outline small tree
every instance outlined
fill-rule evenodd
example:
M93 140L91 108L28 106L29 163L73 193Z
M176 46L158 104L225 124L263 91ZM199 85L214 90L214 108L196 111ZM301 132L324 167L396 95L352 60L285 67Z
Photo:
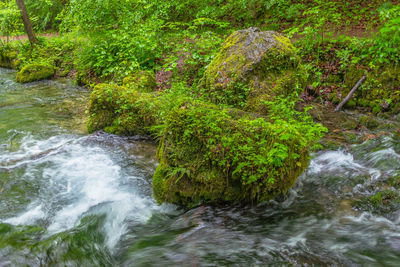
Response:
M31 21L30 20L26 9L25 4L23 0L16 0L16 2L21 14L25 30L26 34L27 33L29 41L30 42L32 46L37 43L37 39L34 33Z

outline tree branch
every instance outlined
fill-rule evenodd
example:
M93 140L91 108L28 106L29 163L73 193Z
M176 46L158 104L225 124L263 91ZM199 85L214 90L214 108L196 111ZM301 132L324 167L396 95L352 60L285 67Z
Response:
M343 101L336 107L335 112L339 111L352 97L357 89L359 88L366 79L366 75L363 75L362 77L352 89Z

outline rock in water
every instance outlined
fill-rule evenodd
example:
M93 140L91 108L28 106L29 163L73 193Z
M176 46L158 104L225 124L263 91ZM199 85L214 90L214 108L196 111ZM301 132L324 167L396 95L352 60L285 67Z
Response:
M272 31L261 31L257 28L249 28L249 29L237 31L230 35L224 43L221 49L207 68L203 77L201 84L204 93L212 102L229 104L249 111L265 113L265 107L262 100L269 100L273 97L279 95L286 95L290 94L296 90L301 82L302 75L298 75L301 70L300 59L296 54L295 49L290 40L282 34Z
M55 72L54 68L50 65L49 64L35 63L31 63L33 64L29 64L24 67L17 73L16 80L21 83L26 83L45 79L49 78L53 76Z
M270 122L253 114L235 109L224 109L212 104L192 100L172 109L166 118L164 130L161 136L157 156L160 162L153 178L153 190L156 200L161 203L168 202L190 207L203 203L213 204L220 203L255 203L268 200L288 190L308 165L309 157L310 136L315 139L313 132L304 129L300 123L293 122L289 128L285 121Z

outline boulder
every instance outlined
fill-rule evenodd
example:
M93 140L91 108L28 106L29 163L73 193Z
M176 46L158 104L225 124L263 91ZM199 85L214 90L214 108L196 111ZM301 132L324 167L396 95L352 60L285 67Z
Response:
M18 62L17 58L18 54L17 51L12 51L0 51L0 67L8 68L12 69L16 69L18 64Z
M94 87L90 97L88 111L90 114L87 127L89 132L103 129L107 132L124 135L134 135L138 134L143 135L151 133L149 128L156 124L160 107L160 100L153 94L147 93L143 93L131 88L110 84L99 84Z
M22 83L26 83L45 79L49 78L53 76L55 72L54 68L51 65L39 63L33 63L25 66L18 72L16 77L17 81L18 82Z
M265 113L263 102L269 100L275 96L280 95L288 95L296 91L301 80L301 76L302 69L300 64L300 60L296 53L295 49L290 40L282 34L272 31L261 31L257 28L248 28L250 29L236 31L227 38L221 49L207 68L200 84L205 95L212 101L216 103L222 103L232 105L250 111Z
M160 162L153 177L153 190L155 198L159 203L168 202L190 207L203 203L215 204L222 203L255 203L268 200L288 190L307 166L309 161L309 148L313 141L318 138L317 134L310 129L305 129L301 123L291 122L290 128L285 121L270 122L267 118L262 117L235 109L221 108L213 104L192 100L172 109L164 119L165 127L161 136L157 156Z

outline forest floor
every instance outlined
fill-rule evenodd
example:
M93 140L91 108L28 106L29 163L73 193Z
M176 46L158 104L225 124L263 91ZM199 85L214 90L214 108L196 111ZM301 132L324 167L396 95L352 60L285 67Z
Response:
M6 40L6 42L13 41L20 41L28 39L28 37L27 35L9 36L1 36L0 34L0 40ZM52 37L59 36L59 33L57 32L53 32L51 33L44 33L38 34L38 36L51 38Z

